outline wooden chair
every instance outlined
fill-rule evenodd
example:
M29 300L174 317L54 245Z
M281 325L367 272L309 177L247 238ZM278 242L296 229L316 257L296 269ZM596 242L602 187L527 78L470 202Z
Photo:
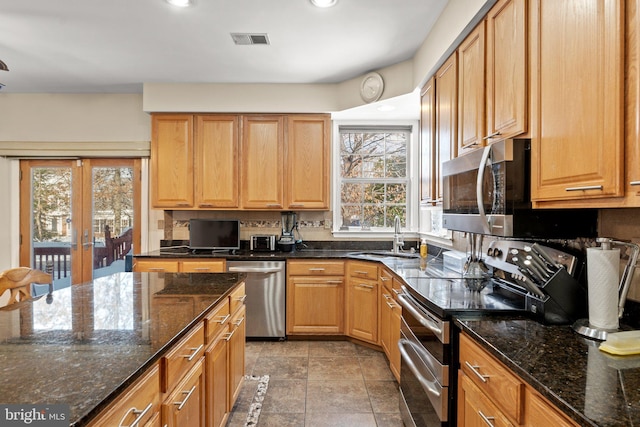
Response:
M52 284L52 276L44 272L26 267L19 267L0 272L0 307L4 307L24 301L32 297L32 283L43 284Z

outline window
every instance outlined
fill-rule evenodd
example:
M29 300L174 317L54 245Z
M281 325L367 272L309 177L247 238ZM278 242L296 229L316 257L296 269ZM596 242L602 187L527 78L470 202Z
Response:
M359 233L370 234L393 231L394 216L399 216L404 231L415 230L414 196L415 189L411 185L411 173L415 170L411 162L412 125L338 125L336 148L337 155L336 164L334 224L334 234L345 232L350 234Z

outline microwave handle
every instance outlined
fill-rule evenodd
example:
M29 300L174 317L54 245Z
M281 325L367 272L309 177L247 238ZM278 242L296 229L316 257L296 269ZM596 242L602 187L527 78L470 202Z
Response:
M491 145L485 147L483 152L479 166L476 185L477 202L478 206L478 210L482 223L485 233L490 233L491 229L490 225L487 218L484 208L484 203L483 186L485 167L489 160L491 152Z

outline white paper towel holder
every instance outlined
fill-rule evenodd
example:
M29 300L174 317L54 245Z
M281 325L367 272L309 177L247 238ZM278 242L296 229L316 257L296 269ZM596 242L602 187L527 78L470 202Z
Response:
M618 318L622 318L624 312L624 308L629 288L631 283L638 258L640 248L639 244L618 241L608 238L597 238L596 242L601 244L604 249L610 249L611 245L620 245L629 247L632 252L622 274L618 290L619 295L618 312ZM599 328L590 325L588 319L579 319L572 326L576 332L589 338L605 341L609 333L616 332L620 329L611 330Z

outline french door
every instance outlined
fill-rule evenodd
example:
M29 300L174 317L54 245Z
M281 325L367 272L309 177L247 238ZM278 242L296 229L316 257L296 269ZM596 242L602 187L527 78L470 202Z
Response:
M84 159L80 160L23 160L20 164L20 265L27 266L51 273L57 287L86 282L98 277L125 270L126 256L129 252L138 252L140 248L140 189L141 159Z

